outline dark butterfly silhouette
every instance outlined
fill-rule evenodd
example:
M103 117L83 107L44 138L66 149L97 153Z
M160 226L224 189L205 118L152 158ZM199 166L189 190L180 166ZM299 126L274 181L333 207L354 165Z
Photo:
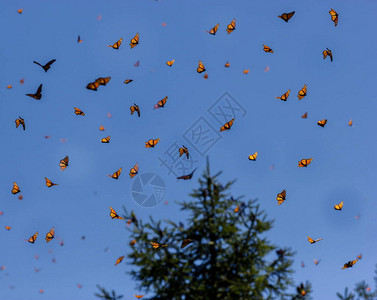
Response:
M15 120L16 126L17 129L19 125L22 125L24 131L25 129L25 123L23 118L21 117L19 117L19 118Z
M42 93L41 95L42 89L42 85L41 83L37 90L35 94L27 94L25 95L33 98L37 100L40 100L42 97Z
M35 61L32 62L42 67L45 71L46 72L50 69L51 65L57 60L55 59L54 59L50 61L44 65L42 65L39 63Z
M195 172L197 168L193 170L190 174L181 176L179 177L176 178L179 179L187 180L192 178L194 173Z

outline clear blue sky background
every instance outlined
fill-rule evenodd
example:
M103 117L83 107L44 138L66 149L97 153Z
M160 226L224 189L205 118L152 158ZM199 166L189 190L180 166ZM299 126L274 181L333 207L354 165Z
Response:
M143 219L151 215L158 219L185 220L174 201L184 199L197 184L196 180L205 168L205 157L196 155L198 169L192 181L179 182L162 167L158 159L176 141L187 144L181 136L201 115L216 128L220 126L206 111L227 90L247 111L246 116L237 118L230 132L222 132L222 138L208 153L213 171L223 170L222 180L238 179L233 190L235 196L243 195L260 201L262 207L276 224L267 236L278 246L291 246L297 252L294 277L297 282L311 280L315 299L335 299L335 292L362 279L371 283L377 258L375 177L376 163L375 118L377 107L375 94L377 3L371 0L293 1L154 1L150 0L130 1L6 1L0 2L0 18L2 26L0 89L1 156L0 167L0 227L0 265L7 268L0 272L0 299L93 299L97 283L125 295L125 299L132 299L136 285L125 272L131 268L128 260L115 267L115 259L129 251L129 235L122 221L110 220L109 205L121 213L123 205ZM164 178L167 188L165 199L169 202L149 209L141 207L132 200L130 190L132 181L127 174L136 161L140 164L140 173L153 171ZM86 84L101 76L112 76L111 83L95 92L84 89ZM56 239L46 245L43 237L54 225L57 236L65 240L62 248ZM13 180L18 183L25 198L21 201L10 193ZM351 269L341 270L342 265L362 252L363 258ZM32 61L44 63L53 58L57 60L47 74ZM43 97L40 102L27 97L25 93L34 93L43 82ZM196 70L198 60L203 60L210 77L206 80ZM157 137L162 139L155 149L144 149L144 141ZM313 156L313 163L307 168L297 168L297 160ZM275 197L285 187L288 201L278 207ZM296 93L306 82L309 96L298 102ZM140 106L142 117L130 116L129 107L135 102ZM165 108L153 111L153 105L165 96L170 96ZM334 63L322 59L322 51L327 47L333 51ZM339 25L335 28L328 12L333 7L339 14ZM237 20L236 30L228 36L224 30L233 17ZM62 173L57 164L67 154L71 165ZM123 166L123 173L117 182L105 176ZM288 24L276 16L293 10L297 11ZM26 131L15 127L14 121L20 115L26 120ZM138 31L141 44L130 50L129 41ZM41 234L34 245L23 241L37 231ZM287 102L274 99L289 89L293 90ZM105 46L121 38L123 43L118 51ZM59 184L49 190L45 185L44 176ZM316 238L323 237L323 241L313 245L307 242L307 235ZM220 27L215 37L205 32L218 23ZM259 154L257 162L250 162L246 157L257 150ZM276 52L268 55L262 51L262 43L269 46ZM317 127L316 122L323 118L329 119L326 128ZM334 211L333 205L344 200L344 211ZM85 117L76 116L73 112L74 105L86 113ZM99 139L111 134L111 144L100 144ZM173 68L166 67L165 61L176 59ZM135 81L127 85L122 83L127 77ZM84 43L75 42L79 33ZM232 66L228 69L223 67L227 60ZM100 124L106 128L105 133L98 130ZM312 259L322 259L316 267ZM346 125L352 117L355 126ZM309 119L300 119L306 111ZM39 294L38 289L45 289L45 295ZM7 225L13 228L8 232L3 227ZM138 59L141 66L133 67ZM23 7L22 16L16 12ZM241 72L250 69L247 75Z

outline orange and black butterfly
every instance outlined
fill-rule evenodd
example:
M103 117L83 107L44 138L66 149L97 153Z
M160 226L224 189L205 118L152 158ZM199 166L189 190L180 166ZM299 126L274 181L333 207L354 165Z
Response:
M359 254L357 257L358 260L361 260L362 258L362 254Z
M11 192L13 193L11 194L16 194L22 191L19 189L19 187L16 182L13 182L13 187Z
M82 43L82 41L80 35L78 35L77 42L78 43Z
M104 131L105 130L104 126L101 125L99 128L100 131Z
M85 113L78 108L76 107L74 107L74 113L77 115L85 116Z
M311 158L307 159L302 159L299 161L298 162L298 167L306 167L311 163L313 159Z
M220 132L227 130L231 130L230 129L232 126L234 122L234 119L231 120L223 125L220 129Z
M163 247L167 247L169 245L164 244L160 244L155 242L150 242L150 243L154 249L158 249Z
M351 118L350 121L348 123L349 126L352 126L353 124L353 122Z
M23 10L22 8L20 9L19 9L16 11L20 14L22 14Z
M203 77L204 79L208 79L208 73L206 73Z
M153 148L157 145L160 140L159 138L157 139L151 139L146 142L145 143L145 147L148 148Z
M337 210L342 210L344 202L342 201L338 204L334 205L334 209Z
M324 59L328 56L329 56L332 63L333 59L332 52L330 49L326 48L327 49L322 52L323 56L323 60Z
M54 59L50 61L44 65L42 65L39 63L35 61L32 62L36 64L43 68L46 73L49 69L50 69L52 64L57 60L55 59Z
M47 243L51 241L53 238L54 240L55 234L55 228L52 228L46 235L45 239Z
M130 79L127 79L123 82L126 84L128 84L132 82L134 80Z
M131 49L135 47L135 46L139 44L139 35L137 32L135 36L133 37L135 38L132 38L129 45L131 46Z
M41 83L37 90L35 94L27 94L25 95L34 98L32 99L40 100L42 97L42 93L41 95L42 90L42 86L43 86Z
M22 125L24 131L25 129L25 123L23 118L19 116L19 118L15 120L16 127L17 129L19 125Z
M51 186L59 185L54 183L46 177L45 178L46 182L46 186L49 187L53 187Z
M198 67L197 66L197 71L198 73L202 73L202 72L206 71L206 70L201 60L199 60Z
M156 109L164 107L167 101L168 97L167 95L166 97L165 97L159 101L158 101L156 105L154 105L155 110Z
M101 141L103 143L109 143L110 141L111 136L107 136L109 137L102 138Z
M190 239L184 239L181 244L181 249L185 248L185 247L194 242L194 240Z
M97 89L99 86L100 85L99 82L95 81L96 82L92 82L88 84L87 84L86 88L90 90L98 91L97 90Z
M5 229L9 231L10 229L11 231L11 227L9 226L5 226Z
M298 100L300 100L306 96L307 94L307 87L306 83L300 91L299 91L297 96L298 98Z
M68 168L69 164L68 165L69 161L69 157L67 155L66 157L61 160L60 159L60 163L59 165L62 171L66 169L67 166Z
M355 265L358 260L359 259L357 259L356 259L352 261L347 261L349 262L345 263L342 269L344 269L348 268L353 267L354 263Z
M269 47L265 45L263 45L263 48L264 52L269 53L274 53L274 51Z
M144 297L146 295L134 295L134 297L137 297L135 298L140 299Z
M176 178L179 179L188 180L192 178L194 173L196 170L195 168L190 174L186 175L184 175Z
M282 192L277 194L276 200L278 201L278 205L281 205L286 199L286 191L285 188Z
M134 103L134 105L130 107L131 115L136 111L138 115L139 118L140 116L140 111L139 106Z
M307 235L308 241L312 244L313 244L319 241L323 240L323 238L318 239L314 240L308 236Z
M110 215L112 219L125 219L121 217L120 217L110 205Z
M119 40L112 45L107 45L108 47L112 47L114 49L118 50L122 42L122 38L119 39Z
M317 261L315 258L314 261L314 262L316 266L322 261L320 260Z
M301 283L301 285L296 288L297 292L302 296L305 296L306 294L305 288L303 283Z
M115 266L122 262L122 261L124 258L124 256L119 257L116 261Z
M228 34L229 34L235 30L236 25L236 21L237 20L233 19L230 24L227 25L227 29L226 30Z
M106 85L111 79L110 75L109 77L100 77L95 80L95 82L96 82L100 85L106 86Z
M187 159L189 159L189 153L187 148L183 145L180 149L179 147L179 151L180 157L184 154L186 154Z
M334 22L335 26L336 27L338 23L338 13L333 9L332 8L329 12L329 13L331 16L331 20Z
M304 119L306 119L308 115L307 111L306 113L304 113L301 117Z
M319 121L318 120L317 124L322 127L324 127L326 125L327 121L327 119L323 119Z
M133 168L130 169L130 174L129 172L130 178L132 178L136 175L138 174L139 167L138 163L136 163Z
M215 26L211 29L209 29L211 30L206 32L210 33L208 34L215 35L218 29L219 25L218 23L216 26Z
M248 159L254 161L257 159L258 152L256 152L253 154L248 156Z
M280 18L286 22L288 22L292 17L295 13L295 11L293 11L289 13L283 13L282 15L278 16Z
M234 210L235 213L239 212L240 207L239 206L238 204Z
M250 69L247 69L243 70L244 75L245 74L248 74L250 71Z
M116 179L118 179L122 171L122 168L119 168L118 170L111 175L106 175L109 177Z
M38 232L37 232L27 240L25 241L28 241L30 243L34 243L36 240L38 236Z
M289 89L288 91L281 96L279 97L274 97L278 99L279 99L283 101L287 101L287 99L289 96L291 90Z
M134 246L136 244L136 240L134 238L133 240L129 242L130 246Z
M230 63L228 62L226 62L224 66L224 67L229 68L230 67Z
M165 62L167 63L166 64L170 67L174 64L175 60L174 59L170 61Z

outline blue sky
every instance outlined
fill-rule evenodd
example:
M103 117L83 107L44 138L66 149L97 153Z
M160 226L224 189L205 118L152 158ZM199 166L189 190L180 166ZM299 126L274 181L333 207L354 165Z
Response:
M333 299L336 293L362 279L372 283L377 247L374 230L377 225L374 188L376 163L373 156L377 149L374 137L376 103L374 91L377 42L373 30L376 26L377 3L373 1L260 1L122 1L1 1L0 10L3 30L0 54L2 58L0 78L0 118L2 133L0 187L0 230L0 266L7 267L0 272L0 299L92 299L96 284L116 290L128 299L140 292L125 272L131 268L127 260L115 267L115 260L129 251L129 234L121 221L109 219L109 204L120 213L123 205L143 219L151 215L158 219L185 220L175 202L184 198L197 184L196 180L205 168L205 156L209 154L212 170L223 170L222 180L238 179L232 192L258 200L275 225L268 235L277 246L290 246L297 252L294 278L297 282L311 280L315 299ZM160 163L159 159L176 141L190 148L183 135L201 117L217 130L221 124L207 111L226 91L246 110L246 116L238 115L231 130L221 133L221 139L203 155L191 151L198 169L192 181L178 182ZM137 161L141 172L153 172L160 175L166 183L165 201L152 208L143 208L133 201L130 190L133 180L126 174ZM112 76L110 83L96 92L85 89L86 84L101 76ZM46 245L43 237L54 225L57 236L64 240L63 248L57 239ZM342 265L362 252L363 258L351 269L341 270ZM34 93L41 82L43 87L41 102L25 97L25 93ZM13 181L18 182L24 198L21 202L10 192ZM276 205L275 195L285 188L288 200L281 206ZM206 80L196 71L198 60L202 60L210 77ZM55 57L56 62L46 74L34 61L45 63ZM141 119L130 115L129 106L135 103L141 107ZM333 7L339 14L339 24L335 29L328 12ZM297 160L312 157L314 162L307 168L297 168ZM144 144L149 138L161 138L155 149L145 149ZM297 12L287 24L276 16L293 10ZM59 168L59 159L70 156L70 166L62 173ZM322 60L322 51L327 47L333 51L334 61ZM296 95L305 83L308 87L308 96L299 102ZM26 131L15 127L14 121L20 115L26 120ZM128 44L137 31L140 35L140 44L131 50ZM224 28L235 17L236 31L227 36ZM169 97L165 108L153 111L153 106L165 96ZM121 167L124 171L117 182L107 176ZM289 89L293 90L286 103L275 98ZM41 234L34 245L24 242L37 231ZM122 37L123 43L118 51L107 47ZM60 185L47 189L43 178L47 177ZM324 237L322 241L311 246L307 241L307 235L315 238ZM221 25L215 37L205 32L217 24ZM334 211L333 205L344 200L343 212ZM262 44L270 46L276 53L269 54L262 51ZM324 117L329 121L323 129L315 124ZM255 163L246 158L257 150L259 156ZM84 117L74 115L74 106L87 113ZM110 144L101 144L99 140L110 134ZM175 58L175 64L170 69L164 62ZM129 78L135 80L126 86L123 81ZM319 266L314 266L313 259L321 259ZM101 124L107 129L103 133L98 130ZM231 68L223 68L228 60ZM300 119L307 111L308 119ZM83 42L76 42L79 33ZM351 118L354 126L347 126ZM133 66L139 59L140 67ZM4 226L13 226L9 232ZM250 69L247 75L241 72Z

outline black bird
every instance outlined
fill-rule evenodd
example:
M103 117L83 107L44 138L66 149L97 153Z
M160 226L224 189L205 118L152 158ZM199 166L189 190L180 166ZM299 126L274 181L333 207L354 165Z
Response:
M50 69L51 65L57 60L55 59L54 59L50 61L44 65L42 65L39 63L35 61L32 62L42 67L45 71L46 72Z
M33 98L37 100L40 100L42 97L42 93L41 95L42 89L42 84L40 84L40 86L38 88L36 93L34 94L27 94L25 95Z

